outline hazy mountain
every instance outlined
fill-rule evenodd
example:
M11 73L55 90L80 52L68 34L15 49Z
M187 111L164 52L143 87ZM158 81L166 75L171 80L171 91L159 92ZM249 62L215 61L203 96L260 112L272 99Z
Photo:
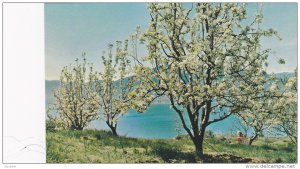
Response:
M277 79L282 78L289 78L293 76L294 76L295 73L293 72L284 72L280 73L277 73L275 74Z
M46 80L45 83L45 90L46 104L50 102L53 102L54 101L54 97L53 94L54 90L58 88L60 84L60 81L56 80Z

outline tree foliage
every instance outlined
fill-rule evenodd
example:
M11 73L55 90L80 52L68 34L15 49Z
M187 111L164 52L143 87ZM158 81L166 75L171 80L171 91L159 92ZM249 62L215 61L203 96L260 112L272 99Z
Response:
M278 125L278 120L279 114L278 114L282 109L278 107L274 107L274 106L283 96L283 94L279 87L278 82L278 78L277 80L274 73L270 75L266 75L264 78L266 81L264 85L264 90L261 90L261 92L258 97L254 98L254 102L252 102L252 108L250 109L246 109L237 113L243 124L244 125L253 130L251 134L249 136L249 145L251 145L259 136L264 135L263 132L271 132L271 131L274 127Z
M95 83L97 80L97 73L93 71L92 66L88 67L86 60L83 54L83 62L79 64L79 60L77 58L75 65L66 66L62 69L60 79L60 87L54 92L55 102L52 108L58 112L57 116L52 118L55 122L59 128L75 130L81 130L89 124L89 122L98 118L98 111L100 107L99 101L99 97L94 89Z
M96 87L97 92L100 98L100 101L102 113L101 114L107 124L110 128L113 134L117 135L117 122L119 118L123 115L128 112L128 111L132 106L132 97L129 97L129 93L133 90L135 82L136 81L134 76L128 76L130 71L129 66L130 62L126 56L128 55L128 41L125 41L123 48L121 41L117 41L115 54L114 58L112 50L113 46L111 43L109 46L109 51L107 56L103 55L102 59L104 66L104 72L100 74L100 79L97 84Z
M278 131L287 135L294 144L297 144L297 128L298 126L297 111L297 71L296 69L295 72L294 76L293 76L288 79L282 79L281 81L284 86L284 90L282 92L283 96L274 105L275 108L280 109L280 111L278 111L278 117L277 126L274 128Z

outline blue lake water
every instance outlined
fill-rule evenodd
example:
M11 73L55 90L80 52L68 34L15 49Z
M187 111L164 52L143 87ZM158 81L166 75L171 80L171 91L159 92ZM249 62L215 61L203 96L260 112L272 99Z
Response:
M179 133L182 134L186 134L182 127L181 122L177 113L167 104L153 104L143 113L139 113L133 110L131 110L125 115L119 119L118 124L117 131L119 135L125 135L129 137L146 138L172 138L176 137ZM207 129L220 134L228 134L235 133L236 129L233 133L233 124L236 118L235 116L230 116L230 117L222 121L215 123L211 124ZM92 128L109 130L106 124L103 120L98 120L91 122L89 128ZM187 113L185 113L184 116L187 122L188 120ZM176 132L176 127L181 129L178 133L178 129ZM212 119L217 116L212 115Z

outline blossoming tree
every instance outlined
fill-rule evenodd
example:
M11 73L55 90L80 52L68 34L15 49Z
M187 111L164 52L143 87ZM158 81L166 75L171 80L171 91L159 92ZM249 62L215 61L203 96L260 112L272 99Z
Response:
M279 114L278 114L281 109L276 108L275 110L274 105L282 96L282 94L275 89L276 91L269 92L267 91L261 93L265 96L263 97L259 97L255 98L253 104L251 109L244 109L243 111L236 113L238 117L242 120L243 125L247 126L250 129L252 129L251 133L247 136L249 136L249 140L248 144L251 145L258 137L263 135L267 132L271 132L273 128L277 125L278 119ZM271 89L274 88L274 87L275 82L271 87Z
M146 93L156 96L164 95L168 97L171 103L171 107L176 111L181 121L183 127L190 137L194 144L197 155L203 156L203 148L202 144L207 126L225 119L234 114L260 105L255 104L257 97L265 97L262 93L266 79L264 78L266 61L270 50L261 48L260 39L265 36L272 36L277 34L273 29L262 30L259 25L262 21L262 14L260 10L251 22L243 22L246 18L246 8L245 4L222 3L198 3L194 4L164 3L160 4L152 3L148 6L150 13L151 21L148 29L141 38L141 41L146 44L148 53L135 68L135 74L141 81L140 86L144 92L136 91L137 95L143 96ZM187 112L188 121L183 117Z
M284 86L284 90L282 91L283 95L274 105L275 108L280 109L277 124L278 125L274 128L278 131L287 135L294 144L297 144L297 128L298 124L297 117L297 72L296 70L294 75L288 79L282 79L282 81L281 81Z
M119 118L123 115L128 112L128 110L132 107L132 103L133 97L129 97L129 93L133 90L135 82L135 76L129 76L129 64L130 62L127 57L128 53L127 49L128 47L128 42L126 40L122 49L122 43L117 40L115 56L114 58L112 50L113 46L111 43L109 46L109 51L107 56L102 55L102 60L105 68L103 73L100 76L100 80L97 82L96 89L97 92L100 97L101 110L102 110L101 114L104 119L106 123L110 128L113 134L117 136L117 122Z
M100 107L99 102L99 97L95 91L94 87L97 79L98 74L93 70L91 65L88 69L84 53L83 56L83 63L79 63L79 59L76 59L76 64L72 66L67 66L62 69L60 79L60 87L54 92L55 102L53 108L55 110L58 112L58 116L54 117L55 122L59 128L75 130L81 130L89 124L89 122L98 118L98 112Z

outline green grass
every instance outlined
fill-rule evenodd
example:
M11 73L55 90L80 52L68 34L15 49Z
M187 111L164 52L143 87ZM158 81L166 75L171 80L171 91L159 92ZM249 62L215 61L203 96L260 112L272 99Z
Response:
M204 146L205 159L200 159L194 155L194 147L192 142L187 137L180 140L170 139L142 139L122 137L113 136L110 132L94 130L85 130L83 131L65 131L47 132L47 162L50 163L193 163L197 162L214 163L247 163L245 162L256 163L267 162L269 163L274 162L295 163L297 158L297 153L296 146L290 143L290 141L286 138L260 138L251 146L236 143L232 137L222 141L219 137L205 139Z
M234 137L225 141L221 141L218 139L208 139L205 144L207 148L207 151L211 152L220 153L220 152L233 155L240 157L249 158L253 159L252 162L256 162L279 163L295 163L297 160L297 150L296 145L292 144L288 138L260 138L254 142L252 146L245 144L239 144L235 142Z

